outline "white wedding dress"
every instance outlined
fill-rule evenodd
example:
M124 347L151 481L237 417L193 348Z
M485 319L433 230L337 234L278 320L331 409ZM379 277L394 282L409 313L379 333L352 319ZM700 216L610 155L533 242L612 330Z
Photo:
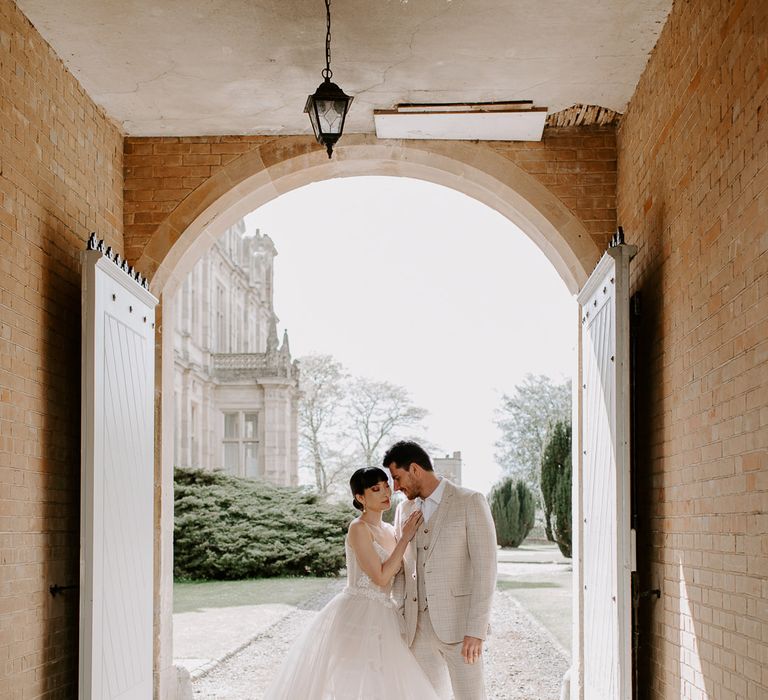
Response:
M386 589L376 586L361 569L347 540L345 546L348 577L347 586L320 611L300 638L291 649L282 667L265 695L265 700L440 700L401 636L398 610L391 596L391 583ZM374 546L382 561L389 557L390 553L374 539Z

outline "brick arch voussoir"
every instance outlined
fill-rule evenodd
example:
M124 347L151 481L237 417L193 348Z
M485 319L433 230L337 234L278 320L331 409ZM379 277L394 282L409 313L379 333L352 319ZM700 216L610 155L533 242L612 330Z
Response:
M186 273L224 230L245 214L286 192L320 180L361 175L390 175L422 179L457 190L494 208L513 222L536 243L552 263L571 292L575 293L583 285L601 252L579 218L548 188L509 159L485 144L443 141L381 141L370 135L346 135L330 161L321 146L306 136L282 137L266 141L222 167L180 202L154 232L143 249L135 266L152 279L152 288L156 295L175 288Z

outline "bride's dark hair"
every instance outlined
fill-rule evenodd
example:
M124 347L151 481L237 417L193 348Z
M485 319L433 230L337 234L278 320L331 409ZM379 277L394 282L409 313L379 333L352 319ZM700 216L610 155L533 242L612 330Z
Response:
M380 467L365 467L357 470L353 473L350 479L350 488L353 495L353 504L356 509L363 510L363 507L354 496L363 494L366 489L382 482L388 482L388 475Z

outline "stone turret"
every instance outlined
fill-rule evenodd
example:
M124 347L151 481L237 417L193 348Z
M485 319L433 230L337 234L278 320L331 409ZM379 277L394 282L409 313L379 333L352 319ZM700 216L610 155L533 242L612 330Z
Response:
M269 321L269 327L266 348L266 352L268 355L277 353L279 349L279 343L277 333L277 325L276 318L273 314Z
M290 359L290 350L288 333L286 328L284 331L282 342L280 349L280 354Z

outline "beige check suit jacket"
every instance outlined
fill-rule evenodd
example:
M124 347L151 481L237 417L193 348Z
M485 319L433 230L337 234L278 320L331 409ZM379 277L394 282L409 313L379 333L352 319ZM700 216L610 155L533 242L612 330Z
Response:
M429 549L422 557L422 568L417 573L417 551L413 539L406 551L403 570L396 578L393 593L404 618L406 642L411 645L415 636L418 613L417 575L423 575L431 622L439 639L445 643L460 643L466 635L485 640L488 631L491 606L496 585L497 561L497 546L494 525L488 504L483 495L447 482L439 507L426 525L422 523L421 530L428 528L432 535ZM407 500L399 504L395 517L395 527L399 537L402 524L416 508L415 501Z

